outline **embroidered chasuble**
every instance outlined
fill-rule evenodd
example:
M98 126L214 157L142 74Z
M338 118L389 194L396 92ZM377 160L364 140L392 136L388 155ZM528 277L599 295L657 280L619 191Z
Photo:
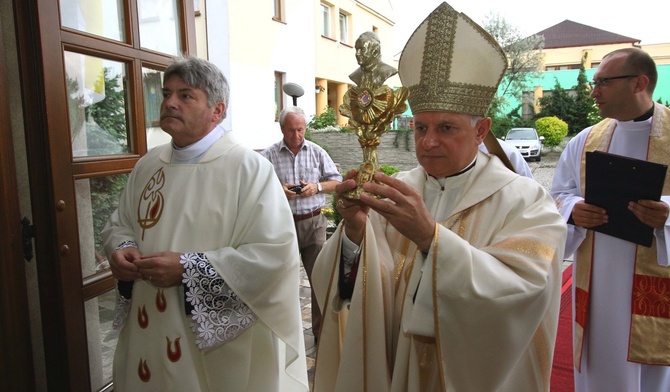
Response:
M136 280L133 285L126 318L118 320L122 324L114 359L114 387L116 391L308 391L299 300L299 258L293 225L278 225L278 222L292 222L292 216L272 165L258 154L242 146L230 133L226 133L201 155L197 163L171 163L172 149L170 145L156 147L140 160L131 174L116 211L105 229L105 248L109 255L122 243L134 243L142 254L169 251L189 254L183 285L160 289L148 281Z
M426 256L374 211L370 212L351 301L342 301L337 293L342 227L329 240L319 256L314 272L314 288L324 315L316 362L314 391L398 391L548 391L560 296L560 273L566 230L565 224L548 193L534 181L507 170L498 159L479 153L474 167L457 177L445 179L444 189L421 168L399 173L395 176L417 190L438 223L433 246Z

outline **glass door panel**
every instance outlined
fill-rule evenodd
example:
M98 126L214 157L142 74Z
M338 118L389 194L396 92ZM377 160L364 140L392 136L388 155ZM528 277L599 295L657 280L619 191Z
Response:
M115 312L116 292L112 290L84 302L86 317L86 325L88 345L89 365L91 384L91 390L96 391L100 390L112 381L113 360L119 331L112 328Z
M129 143L128 92L126 88L126 63L114 61L68 51L64 51L65 68L68 97L68 108L73 157L84 157L130 153Z
M177 0L138 0L139 20L140 44L142 48L173 55L179 55L182 51L180 31L181 28L177 5Z
M162 102L162 88L163 72L148 68L142 68L143 76L143 92L145 107L145 121L147 144L147 149L149 150L159 145L167 143L171 141L171 137L160 128L160 106Z
M77 204L77 214L79 230L79 238L81 258L82 276L85 278L89 276L109 270L109 264L103 248L101 232L110 216L117 208L120 194L127 182L127 174L114 175L75 180L75 188Z
M60 0L60 6L61 26L119 41L125 42L124 25L124 10L122 0Z

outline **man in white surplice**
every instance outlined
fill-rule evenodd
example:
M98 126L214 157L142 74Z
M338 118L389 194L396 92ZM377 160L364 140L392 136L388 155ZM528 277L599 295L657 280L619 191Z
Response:
M510 162L514 168L516 173L520 175L528 177L533 179L532 171L525 159L517 149L512 145L502 140L499 140L499 144L502 149L507 156ZM489 153L484 142L479 145L480 150L485 153Z
M410 89L409 102L414 115L416 155L420 166L391 178L380 173L374 175L375 182L365 182L360 200L343 199L343 193L356 187L351 171L336 189L337 208L344 220L324 247L315 265L314 284L323 313L315 374L315 392L334 391L416 392L435 391L548 391L560 300L560 272L566 228L548 192L535 181L507 169L498 157L478 151L480 142L498 143L490 132L491 118L484 117L507 65L504 54L494 39L467 17L443 2L416 30L404 48L399 64L400 79Z
M164 73L160 126L173 138L171 143L154 148L138 161L121 196L118 209L111 217L103 233L112 271L118 280L119 296L115 326L121 328L114 360L113 380L115 391L307 391L308 387L299 299L299 255L291 211L272 165L259 154L243 146L221 126L228 104L228 83L219 69L209 62L192 57L175 59Z
M579 392L602 391L649 392L670 391L670 281L667 238L670 234L668 216L670 197L670 179L666 178L661 201L643 200L630 202L628 208L639 220L655 229L652 247L648 248L588 229L608 222L607 210L584 202L585 180L584 176L585 152L597 150L670 165L670 109L653 101L652 96L657 80L656 64L648 54L636 47L615 51L605 56L594 75L591 95L595 100L603 121L582 131L568 143L557 165L551 191L561 213L569 224L565 255L576 254L573 284L573 325L575 376L575 389Z

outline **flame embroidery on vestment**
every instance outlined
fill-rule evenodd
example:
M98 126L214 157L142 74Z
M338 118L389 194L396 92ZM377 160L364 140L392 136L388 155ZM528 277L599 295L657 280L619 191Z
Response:
M163 312L165 311L167 306L165 297L164 293L162 289L158 289L156 295L156 300L155 298L156 303L156 307L158 311L162 313Z
M140 357L140 361L138 367L138 375L141 381L145 382L149 381L151 377L151 373L149 368L147 365L146 360L142 360Z
M172 350L172 343L168 337L166 335L167 345L167 355L168 359L172 362L178 362L181 357L180 339L179 337L175 339L174 344L174 350Z
M142 192L137 211L138 217L137 221L142 230L142 240L144 240L144 235L146 230L155 226L159 221L163 211L164 205L164 199L162 194L160 191L165 184L165 175L161 167L151 178L147 183Z
M147 313L144 304L142 307L138 307L138 324L142 329L146 329L148 325L149 322Z

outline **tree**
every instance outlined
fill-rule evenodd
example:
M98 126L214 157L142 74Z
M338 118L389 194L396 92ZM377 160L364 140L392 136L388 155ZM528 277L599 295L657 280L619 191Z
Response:
M600 118L593 100L590 95L591 91L588 86L583 59L579 70L577 80L577 84L571 87L572 93L561 87L557 79L555 79L554 91L540 98L541 111L537 114L537 118L544 117L555 116L565 121L568 125L568 133L573 134L578 133L583 129L598 122Z
M499 101L492 105L499 111L492 114L496 117L502 117L507 102L506 97L521 97L524 92L532 89L531 82L540 77L542 61L541 52L544 47L544 37L537 35L523 37L517 27L513 26L497 13L491 12L485 16L483 26L486 31L499 43L506 55L508 63L508 67L501 81L495 101ZM519 107L513 110L518 113Z
M125 92L122 88L122 76L113 75L110 68L105 68L101 71L97 83L104 83L104 99L88 106L84 106L86 101L77 81L71 78L67 78L69 116L73 139L82 130L86 131L87 149L91 151L100 151L107 154L122 153L126 152L123 146L127 146L128 125L126 118L126 103ZM103 176L88 179L90 187L90 195L94 235L94 244L96 251L102 252L102 239L100 233L110 215L114 212L118 203L119 195L126 184L127 174Z
M585 58L583 58L581 63L577 80L577 84L574 88L576 95L574 100L573 117L573 122L569 123L569 132L573 133L577 133L583 129L594 124L591 120L594 107L594 100L590 97L591 91L588 85L588 80L585 73L584 62Z
M555 116L569 124L573 121L573 113L574 100L570 95L560 84L557 78L555 78L555 83L552 92L541 97L539 101L541 108L540 112L536 114L536 118L549 117Z
M112 136L116 140L123 145L127 144L127 134L128 126L126 122L126 99L125 92L121 85L122 81L121 77L113 75L111 68L104 68L103 74L105 98L101 101L86 108L86 115L90 114L98 125Z

